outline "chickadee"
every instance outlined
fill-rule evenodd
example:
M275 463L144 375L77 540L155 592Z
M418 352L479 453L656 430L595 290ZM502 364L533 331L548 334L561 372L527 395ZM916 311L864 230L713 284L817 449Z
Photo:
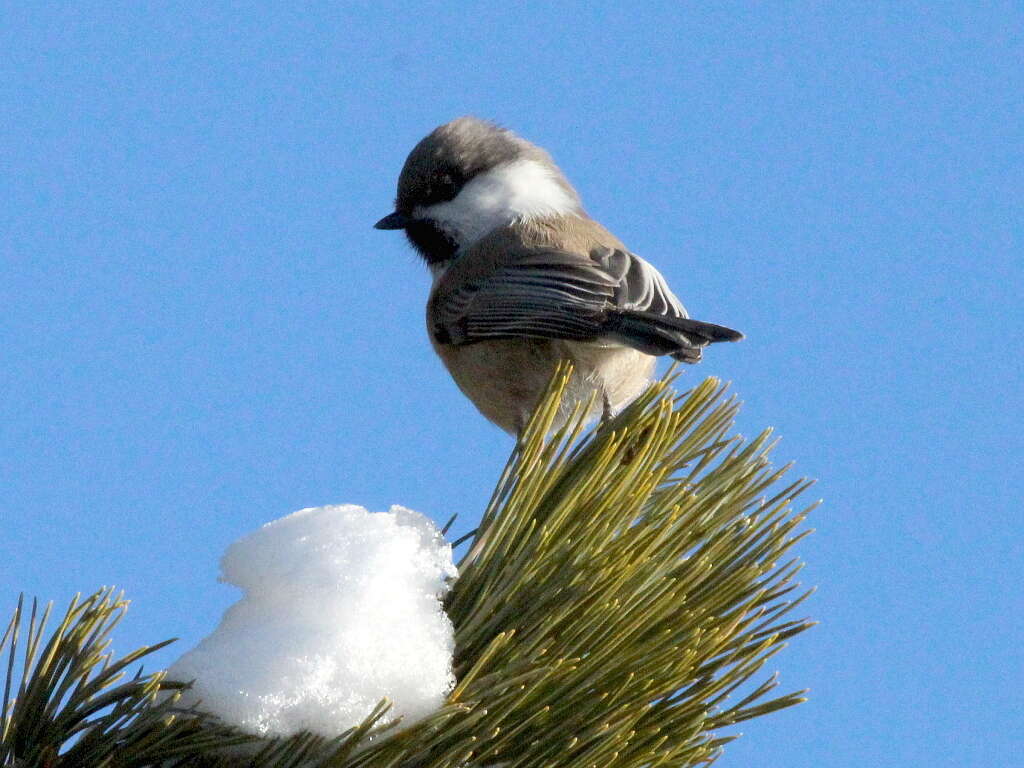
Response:
M560 359L571 360L574 371L559 418L566 418L577 401L589 399L597 390L594 412L616 413L641 393L652 376L656 356L667 355L686 363L700 362L702 348L713 342L741 340L743 334L723 326L692 320L656 268L627 250L623 243L585 212L577 193L546 151L495 124L464 116L437 128L412 149L398 179L396 210L376 223L378 230L402 230L434 274L425 318L432 345L462 391L490 421L512 434L521 433Z

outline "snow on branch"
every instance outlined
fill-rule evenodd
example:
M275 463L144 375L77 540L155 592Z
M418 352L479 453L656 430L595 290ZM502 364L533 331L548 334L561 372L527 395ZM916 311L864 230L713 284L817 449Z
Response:
M169 679L195 682L181 703L198 703L199 708L244 731L261 736L285 736L305 730L331 738L359 724L385 696L393 705L384 722L400 717L408 724L439 708L453 686L452 659L454 644L453 628L440 603L457 572L451 558L451 549L429 518L395 505L386 513L371 513L355 504L304 509L270 523L230 545L221 562L222 579L244 590L242 598L227 610L216 630L168 670Z

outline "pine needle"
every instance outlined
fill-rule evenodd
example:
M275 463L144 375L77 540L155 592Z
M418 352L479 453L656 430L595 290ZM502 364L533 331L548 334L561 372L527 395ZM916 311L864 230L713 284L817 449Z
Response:
M350 768L492 766L601 767L694 766L713 762L734 736L718 730L802 702L804 691L776 695L776 674L756 680L769 660L812 622L787 616L811 594L794 581L801 563L789 555L809 508L796 514L789 505L811 485L803 479L778 487L789 466L773 469L767 458L774 445L767 430L748 443L728 434L739 405L716 379L708 379L681 396L671 388L671 377L657 383L618 416L592 430L584 431L585 403L559 428L553 429L570 369L561 367L513 452L462 561L445 606L456 630L456 685L444 707L415 724L380 725L390 706L385 700L357 727L331 741L308 734L266 741L237 733L201 713L175 709L179 683L167 682L160 673L123 679L128 666L166 644L146 647L115 661L108 650L110 634L128 605L109 589L72 603L59 626L43 641L50 610L33 606L27 621L21 600L0 644L8 659L0 713L0 767L108 766Z

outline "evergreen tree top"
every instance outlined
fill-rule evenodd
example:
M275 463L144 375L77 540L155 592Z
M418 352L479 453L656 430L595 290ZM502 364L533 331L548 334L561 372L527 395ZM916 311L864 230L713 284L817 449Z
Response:
M790 554L808 509L796 514L789 505L811 482L780 482L789 467L773 468L767 457L773 446L768 430L748 443L729 434L738 405L713 378L679 396L667 380L657 383L617 417L584 434L585 403L567 424L551 433L568 369L560 370L510 458L477 530L471 534L446 606L456 632L456 686L441 709L411 726L375 727L389 705L383 700L361 726L332 740L306 735L266 742L237 733L197 711L177 709L174 695L184 684L166 680L161 672L124 679L126 668L167 643L146 647L115 661L107 651L110 633L127 607L110 589L73 602L59 626L43 641L49 611L19 604L0 645L9 658L1 712L0 765L13 768L72 766L230 766L345 768L475 766L691 766L711 762L734 736L722 729L800 702L803 692L774 696L775 676L755 680L767 661L812 622L788 616L808 595L794 580L802 564Z

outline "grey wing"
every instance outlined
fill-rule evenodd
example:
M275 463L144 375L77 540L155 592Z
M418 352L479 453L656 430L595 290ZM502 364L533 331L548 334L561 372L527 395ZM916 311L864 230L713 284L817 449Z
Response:
M442 343L467 344L490 339L525 337L580 340L591 340L600 337L609 307L613 304L621 276L608 271L601 262L582 254L556 250L533 250L524 254L514 262L498 268L481 280L467 282L447 294L436 306L435 334Z
M700 359L700 348L714 341L735 340L742 336L731 329L691 320L658 271L640 257L618 249L598 248L587 254L541 249L529 251L513 262L495 270L483 280L467 283L447 294L437 308L435 335L441 343L468 344L489 339L528 337L587 341L604 340L619 342L653 355L669 354L681 360L694 363Z
M684 319L689 318L685 308L669 288L664 278L656 268L637 255L619 250L608 249L607 260L612 263L622 264L623 274L616 297L616 305L621 310L631 310L654 313L659 315Z
M668 354L680 361L691 363L700 362L702 348L711 343L723 341L736 341L742 338L742 334L726 327L690 319L685 308L668 286L664 278L656 268L635 254L617 250L608 254L609 263L622 263L625 267L616 298L616 309L611 312L606 325L606 333L628 345L650 354Z

